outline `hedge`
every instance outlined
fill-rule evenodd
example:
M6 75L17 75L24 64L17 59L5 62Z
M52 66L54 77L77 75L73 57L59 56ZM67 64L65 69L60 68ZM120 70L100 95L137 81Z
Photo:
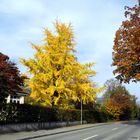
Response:
M21 123L40 122L48 122L67 121L79 121L81 113L80 110L76 109L66 109L68 110L61 109L54 107L55 108L50 108L38 106L26 104L0 104L0 124L15 123ZM97 110L83 110L83 120L86 120L88 123L93 122L103 122L107 121L107 114L104 113L104 112Z

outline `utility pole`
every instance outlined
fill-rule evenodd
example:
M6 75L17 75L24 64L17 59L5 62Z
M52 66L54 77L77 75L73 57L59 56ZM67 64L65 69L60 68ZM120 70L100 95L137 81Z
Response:
M83 113L82 108L82 96L81 99L81 124L82 126L83 118L83 114L82 111Z

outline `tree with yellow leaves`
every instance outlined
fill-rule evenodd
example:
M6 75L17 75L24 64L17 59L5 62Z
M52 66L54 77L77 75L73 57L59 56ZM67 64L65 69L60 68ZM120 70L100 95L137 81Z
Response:
M75 45L74 36L71 25L67 25L56 21L54 25L56 30L55 33L47 29L45 29L45 40L44 38L45 43L41 46L39 46L32 44L32 46L36 51L34 58L28 59L29 60L21 59L21 61L28 69L30 74L30 78L28 82L28 84L31 89L31 93L30 97L34 99L38 104L51 106L55 105L59 105L63 103L63 101L67 101L71 100L76 101L80 101L82 97L83 102L85 103L89 101L94 101L97 91L98 93L101 89L96 87L94 83L91 81L91 77L93 77L96 73L92 68L93 64L89 63L90 64L80 64L77 60L76 56L75 55L75 48L74 50Z
M120 84L118 80L110 79L111 80L107 80L106 84L105 82L106 87L106 91L104 95L104 104L107 112L117 120L122 119L127 119L131 118L131 114L133 113L133 108L135 108L136 103L135 105L136 98L134 96L130 95L130 94L126 88L121 84Z

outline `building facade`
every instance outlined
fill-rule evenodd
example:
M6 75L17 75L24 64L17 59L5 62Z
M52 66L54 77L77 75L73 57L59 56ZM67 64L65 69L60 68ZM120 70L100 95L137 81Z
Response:
M6 102L9 103L13 103L24 104L25 95L26 97L28 94L23 92L19 92L14 95L10 95L6 98Z

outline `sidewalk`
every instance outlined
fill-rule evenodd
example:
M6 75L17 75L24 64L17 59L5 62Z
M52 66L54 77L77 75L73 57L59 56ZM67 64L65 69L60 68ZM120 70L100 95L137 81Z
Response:
M72 131L79 130L92 127L103 125L104 125L109 123L97 123L93 124L87 124L74 126L66 127L58 128L50 130L44 130L30 131L26 132L28 131L24 132L26 131L22 132L12 133L4 134L0 135L0 140L27 140L35 138L43 137L44 136L53 135L61 133L69 132Z

